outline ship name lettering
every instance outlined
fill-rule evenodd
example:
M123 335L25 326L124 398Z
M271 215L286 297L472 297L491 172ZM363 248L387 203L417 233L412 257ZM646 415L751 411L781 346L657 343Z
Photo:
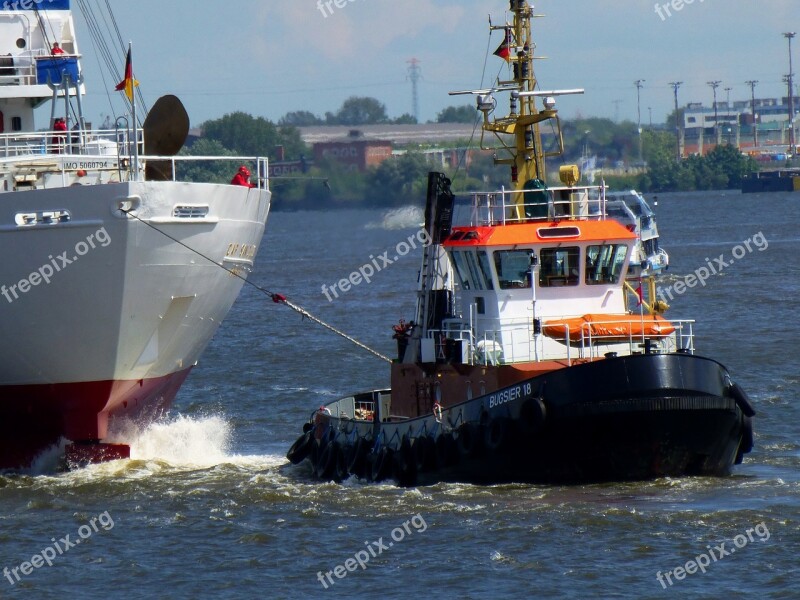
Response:
M489 400L489 408L491 409L512 401L524 396L527 397L532 394L532 383L524 383L526 384L516 386L502 391L495 394L490 395Z
M257 247L255 244L246 244L230 243L227 248L225 256L227 257L236 256L247 258L255 258Z
M522 386L515 386L515 387L507 389L492 395L489 398L489 408L494 408L506 403L513 401L522 396Z

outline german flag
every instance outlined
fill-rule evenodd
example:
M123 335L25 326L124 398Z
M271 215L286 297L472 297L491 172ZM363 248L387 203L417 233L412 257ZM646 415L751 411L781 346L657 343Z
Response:
M139 85L139 82L133 78L132 63L132 54L130 46L127 53L124 78L115 88L116 91L124 91L129 101L133 102L133 89Z
M506 28L504 40L501 44L493 54L503 59L507 62L510 62L512 43L512 34L510 28Z

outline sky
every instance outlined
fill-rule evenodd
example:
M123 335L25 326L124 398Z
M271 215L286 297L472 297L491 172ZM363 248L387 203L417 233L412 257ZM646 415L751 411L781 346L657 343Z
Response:
M317 0L239 0L235 2L184 0L109 0L124 40L134 44L134 71L148 106L163 94L177 94L185 104L193 126L238 110L275 121L290 111L307 110L319 115L335 111L352 95L375 97L385 104L390 118L412 112L412 85L408 75L409 59L420 60L419 104L421 121L433 120L445 106L470 103L466 97L448 97L448 91L488 86L506 64L491 54L503 39L500 31L489 38L488 17L500 24L507 18L507 0L338 0L342 7L320 8ZM563 118L595 116L637 121L636 79L644 80L641 96L642 123L660 123L673 110L672 81L682 81L678 101L712 103L713 92L706 82L719 79L718 100L738 100L750 99L748 80L757 80L756 97L786 97L786 87L782 80L789 71L788 43L781 32L800 30L800 0L543 0L533 3L536 13L547 17L533 21L537 55L547 57L535 64L541 89L585 88L585 95L562 97L558 106ZM87 90L84 109L88 118L97 122L112 111L107 92L116 82L103 77L77 1L73 0ZM794 72L800 72L800 35L793 42ZM119 80L125 59L120 58ZM122 107L117 93L116 112Z

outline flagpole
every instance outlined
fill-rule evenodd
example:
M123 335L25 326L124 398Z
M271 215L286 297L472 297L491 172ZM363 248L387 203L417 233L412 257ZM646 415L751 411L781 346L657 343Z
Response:
M134 180L139 181L139 157L138 134L138 125L136 117L136 111L135 78L133 77L132 62L132 42L129 42L129 54L131 57L131 79L130 83L131 89L131 108L133 128L134 148L134 159L133 163L134 175Z

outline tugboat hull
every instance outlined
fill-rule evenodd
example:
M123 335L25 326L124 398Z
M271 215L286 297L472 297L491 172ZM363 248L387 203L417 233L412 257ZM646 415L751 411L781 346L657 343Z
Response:
M294 462L310 462L316 477L337 480L352 474L371 480L393 478L403 485L423 485L446 481L488 484L515 482L546 483L578 483L650 479L659 477L691 475L722 476L752 448L752 408L741 390L731 383L725 367L710 359L678 353L663 355L639 355L609 359L563 368L452 406L434 408L430 415L414 419L366 421L351 418L347 408L353 399L365 401L366 394L330 404L314 414L304 433L287 456ZM375 392L375 415L380 418L379 397L384 392Z

